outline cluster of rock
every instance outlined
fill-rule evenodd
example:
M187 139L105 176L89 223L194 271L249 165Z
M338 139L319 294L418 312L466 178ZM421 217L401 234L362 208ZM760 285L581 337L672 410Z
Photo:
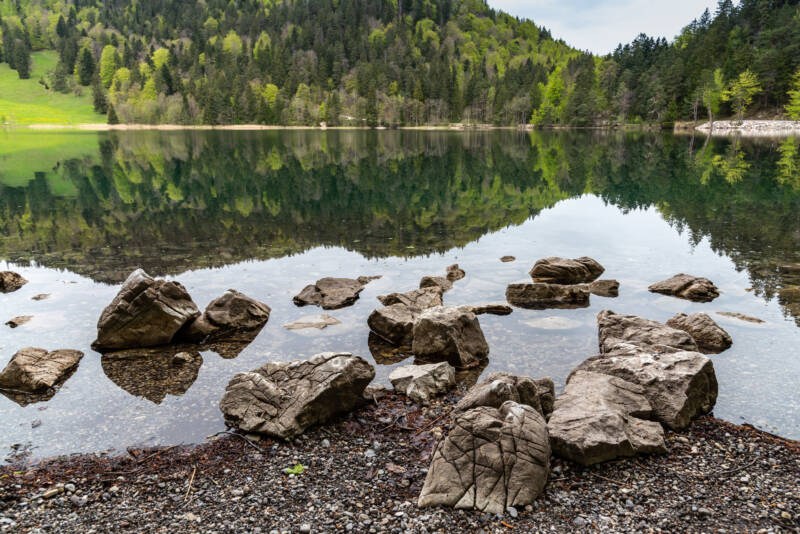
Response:
M381 276L361 276L356 279L327 277L319 280L314 284L307 285L300 293L293 298L293 302L298 306L315 305L327 310L337 309L352 305L356 301L366 285Z
M568 309L589 307L591 294L606 297L618 297L619 283L615 280L596 280L606 270L596 261L587 257L572 259L549 257L537 261L529 273L534 283L515 283L508 286L506 292L506 298L511 305L529 309L542 309L557 308Z

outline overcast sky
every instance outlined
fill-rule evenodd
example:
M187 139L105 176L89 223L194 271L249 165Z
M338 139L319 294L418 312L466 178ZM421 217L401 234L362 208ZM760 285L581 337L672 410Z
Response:
M701 15L705 8L709 8L712 14L716 8L717 0L487 0L491 6L517 16L531 19L539 26L547 27L556 39L561 38L574 47L601 55L611 52L620 42L627 43L643 32L651 36L662 37L672 40L682 28Z

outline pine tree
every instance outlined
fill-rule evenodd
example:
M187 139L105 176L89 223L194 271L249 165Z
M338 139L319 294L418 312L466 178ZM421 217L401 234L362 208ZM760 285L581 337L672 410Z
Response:
M20 79L30 79L30 69L31 61L30 50L24 42L18 39L14 47L14 67L17 71L18 75Z
M113 105L109 103L108 107L107 118L107 124L114 125L119 124L119 120Z
M87 86L91 83L94 76L94 70L95 66L93 57L91 52L88 48L84 48L79 57L77 67L77 72L79 83L84 86Z
M92 91L93 105L95 112L100 113L106 113L108 106L105 93L100 81L99 77L95 77L92 86Z

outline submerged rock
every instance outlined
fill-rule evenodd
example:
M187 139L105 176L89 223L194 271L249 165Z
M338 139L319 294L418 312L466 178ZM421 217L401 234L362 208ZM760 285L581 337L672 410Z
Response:
M534 265L529 274L537 282L541 282L557 284L571 284L588 283L597 279L606 270L596 261L587 257L582 257L575 259L569 259L557 257L548 257L537 261Z
M587 289L580 286L543 283L518 283L508 285L506 292L506 298L509 303L520 308L535 309L539 310L552 308L567 309L584 308L589 306L590 293Z
M62 382L65 376L77 366L83 356L82 352L64 349L56 350L49 352L45 349L29 347L22 349L15 353L0 375L0 388L25 392L36 392L53 387Z
M225 294L211 301L202 315L187 325L176 337L182 340L197 343L217 340L230 337L238 333L261 330L270 318L271 309L265 304L255 300L233 289L229 289Z
M13 318L4 324L8 326L13 329L23 325L29 322L34 317L31 315L26 315L22 316L18 316Z
M554 409L547 426L553 454L584 465L589 465L621 457L644 453L666 453L663 429L659 423L645 420L652 415L652 409L640 385L609 375L578 370L569 377L564 393L556 399Z
M101 359L101 365L104 373L111 381L131 395L144 398L156 404L161 404L167 395L180 396L186 393L197 378L203 362L202 355L188 347L180 346L168 347L131 349L104 354Z
M337 309L351 305L356 301L367 283L379 277L360 277L356 279L326 277L319 280L314 284L306 286L300 293L292 299L297 306L316 305L326 309Z
M481 360L488 356L489 348L476 315L464 307L450 307L440 306L423 311L416 319L413 329L412 351L417 356L427 360L446 361L455 367L467 367L475 365Z
M229 383L220 402L220 407L227 423L247 432L259 433L279 438L290 439L302 433L310 426L324 423L334 416L351 410L363 401L363 392L375 375L374 368L362 358L348 353L321 353L308 360L289 362L271 362L251 372L237 374Z
M327 314L319 314L321 315L306 316L285 325L282 327L289 330L299 330L312 328L322 330L329 326L334 326L342 323L335 318Z
M700 350L694 339L685 331L676 329L659 322L646 319L632 315L617 314L609 310L603 310L597 315L600 353L608 353L614 351L618 345L634 345L662 350L682 350L695 351Z
M432 397L446 392L456 386L455 369L446 362L432 364L403 366L393 370L389 376L389 380L396 391L404 394L418 404L427 404Z
M418 501L419 507L436 506L450 506L460 509L474 509L489 513L503 514L510 507L522 507L533 502L543 491L549 475L550 450L545 420L538 411L528 406L509 401L497 408L479 407L460 414L455 419L448 436L436 450Z
M420 310L442 305L442 289L438 286L428 287L413 290L402 293L394 293L378 296L378 300L385 306L390 306L396 304L402 304Z
M704 313L700 312L689 315L679 313L667 321L668 326L687 332L692 336L699 347L703 352L710 353L720 353L729 348L732 344L732 340L729 334L716 323L711 317Z
M407 359L412 356L410 344L404 346L391 343L377 335L376 333L370 332L368 338L368 347L372 356L376 363L383 365L393 365Z
M736 312L715 312L719 315L727 317L734 318L747 322L758 324L766 322L756 317L749 316Z
M0 293L8 293L16 291L24 285L28 283L28 281L16 272L8 271L2 271L0 274Z
M516 257L509 255L505 255L507 256L502 256L500 259L501 262L505 263L512 262L516 260Z
M718 288L708 279L685 274L678 274L666 280L652 284L648 289L652 292L669 295L693 301L702 302L710 302L719 296Z
M102 313L97 325L98 333L97 340L91 345L94 350L103 351L156 346L170 343L177 332L201 313L181 283L171 281L155 280L139 268L127 278L119 292Z
M553 381L549 378L535 379L523 376L517 376L502 372L496 372L491 374L484 380L471 388L457 404L454 411L466 411L481 406L498 408L507 401L512 401L534 408L546 418L551 414L555 398Z

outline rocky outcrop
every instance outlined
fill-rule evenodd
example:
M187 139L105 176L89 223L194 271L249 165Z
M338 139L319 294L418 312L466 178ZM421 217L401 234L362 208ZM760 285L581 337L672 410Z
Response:
M83 352L62 349L49 352L45 349L29 347L22 349L15 353L0 375L0 389L5 389L26 392L36 392L57 386L78 364L83 356Z
M575 259L570 259L555 257L548 257L537 261L534 265L529 274L537 282L541 282L555 284L573 284L588 283L597 279L606 270L596 261L587 257L582 257Z
M442 290L439 286L412 290L404 293L394 293L378 296L378 300L385 306L389 306L397 304L402 304L420 310L442 305Z
M589 306L590 292L585 288L580 286L543 283L517 283L508 285L506 292L506 298L509 303L520 308L543 310L552 308L565 309L585 308Z
M24 285L28 283L28 280L27 280L17 273L10 271L2 271L0 274L0 293L8 293L16 291Z
M92 347L100 352L123 349L156 346L170 343L177 332L201 314L183 286L178 282L153 279L139 268L129 276L116 296L104 310L98 322L98 336Z
M666 280L652 284L648 289L652 292L674 296L680 298L698 302L710 302L719 296L718 288L708 279L685 274L678 274Z
M412 346L414 323L422 310L399 303L395 304L374 310L369 316L367 322L372 332L373 332L383 339L395 345Z
M415 356L428 360L439 361L446 361L455 367L471 367L488 356L489 348L476 315L464 307L446 307L442 306L428 309L419 314L414 324L413 330L412 351Z
M661 350L682 350L695 351L699 349L694 339L686 332L667 326L662 323L631 315L617 314L608 310L603 310L597 316L600 353L608 353L614 351L618 345L634 345Z
M489 513L504 513L510 507L522 507L533 502L543 491L549 475L549 463L550 451L545 420L539 412L528 406L509 401L497 408L479 407L460 414L455 419L449 434L436 450L418 501L420 507L444 505L462 509L474 509Z
M455 408L455 412L461 412L482 406L498 408L508 400L534 408L546 418L552 413L555 398L553 381L549 378L535 379L523 376L516 376L502 372L491 373L485 380L471 388L457 404Z
M578 370L568 380L564 393L556 399L553 412L548 422L548 429L551 446L554 454L584 465L589 465L617 458L643 453L666 453L663 429L659 423L647 420L652 414L652 409L640 385L605 374Z
M211 301L202 315L187 325L177 336L180 340L196 343L208 342L231 337L238 333L260 331L268 321L271 310L267 305L251 298L233 289L229 289L224 295Z
M716 323L711 317L704 313L700 312L689 315L678 313L666 322L667 326L684 331L691 335L701 350L706 353L720 353L729 348L732 344L732 340L729 334Z
M290 439L302 433L310 426L324 423L334 416L351 410L363 401L363 392L375 375L374 368L362 358L348 353L321 353L306 361L282 362L271 362L251 372L237 374L229 383L220 402L220 407L227 423L244 431L258 433L285 439Z
M403 366L393 370L389 376L389 380L396 391L405 395L418 404L427 404L432 397L446 392L456 386L455 369L446 362L432 364Z
M157 348L131 349L105 354L101 357L101 366L106 376L118 386L133 396L144 398L156 404L161 404L167 395L180 396L186 393L197 378L203 362L202 356L197 352L184 347L161 347Z
M327 314L320 314L318 315L308 316L302 317L297 320L287 324L283 325L284 329L291 330L316 329L321 330L329 326L334 326L342 323L335 318Z
M315 305L329 310L342 308L353 304L358 298L365 285L377 277L360 277L356 279L326 277L319 280L314 284L306 286L300 293L292 299L296 306Z

